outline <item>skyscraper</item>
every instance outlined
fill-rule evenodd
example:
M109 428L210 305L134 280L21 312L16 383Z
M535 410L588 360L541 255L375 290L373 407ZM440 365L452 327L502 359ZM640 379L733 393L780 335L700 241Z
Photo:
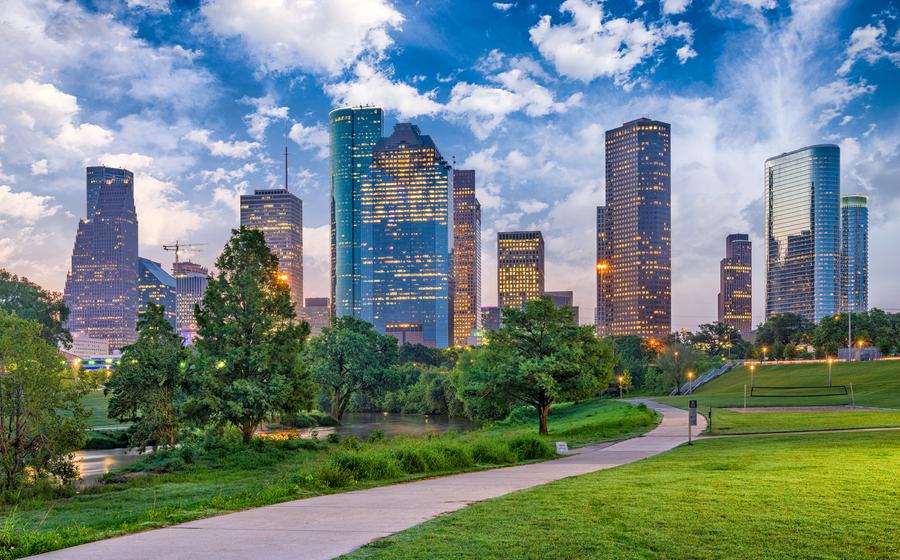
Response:
M839 198L840 186L840 151L837 145L815 145L767 159L765 163L766 305L766 317L787 312L795 313L815 322L840 310L840 258Z
M856 313L867 312L868 305L868 197L864 195L843 195L841 200L842 247L841 252L841 280L842 310Z
M321 333L322 328L331 325L331 308L329 298L325 297L318 297L316 298L306 298L303 313L303 317L308 323L310 327L310 336L316 336Z
M453 191L453 236L453 310L452 314L453 336L453 344L459 346L467 345L471 336L481 325L480 311L481 296L481 211L480 204L476 197L475 170L454 170Z
M573 311L573 318L577 324L579 321L579 307L574 305L574 293L571 291L549 291L544 292L543 296L549 298L556 308L571 307Z
M597 291L595 324L597 328L597 333L600 337L609 335L607 321L609 301L605 297L608 279L606 273L609 268L609 258L607 254L608 245L607 216L607 206L597 206L596 211L596 281Z
M89 337L107 340L112 348L120 348L134 341L138 300L138 222L134 202L134 189L133 174L127 170L100 166L87 168L87 214L79 223L64 292L64 300L70 311L67 327L74 332L85 332Z
M363 245L362 232L363 226L360 216L363 183L371 183L370 170L375 145L381 140L383 131L383 111L377 107L338 108L330 113L331 194L331 302L335 316L360 316L362 287L361 268Z
M749 334L752 328L752 247L748 234L731 234L726 237L726 257L720 261L720 290L718 296L718 322L730 325L745 336Z
M500 308L509 307L523 307L526 302L540 298L544 292L544 241L540 231L498 232L497 250L498 266L498 303Z
M634 335L649 338L662 338L671 332L671 187L670 124L641 117L606 132L606 199L605 210L598 209L598 244L605 235L605 247L598 249L598 282L602 263L603 284L597 287L604 301L598 302L599 314L603 315L601 333L615 336Z
M297 317L301 315L304 301L303 296L303 211L302 200L288 191L287 178L287 151L285 151L285 184L283 189L271 189L255 190L253 195L241 195L240 200L240 218L242 226L261 230L264 234L267 244L279 259L279 280L287 284L289 288Z
M166 319L176 328L177 313L176 308L176 280L162 268L159 263L145 258L139 258L139 301L138 312L146 311L147 303L151 302L164 307Z
M502 315L500 307L493 306L481 307L481 318L484 331L487 332L493 331L502 327L501 323Z
M391 136L379 141L373 154L371 169L371 182L363 181L357 198L360 212L361 284L361 308L360 317L374 324L378 330L397 336L399 340L422 339L423 344L446 348L452 341L449 331L450 309L450 254L453 238L452 176L450 167L441 155L431 138L410 123L398 123Z
M177 330L187 344L192 342L197 333L198 326L195 319L194 306L201 303L208 285L208 270L201 265L187 261L176 262L173 268L174 276L176 283L176 308Z

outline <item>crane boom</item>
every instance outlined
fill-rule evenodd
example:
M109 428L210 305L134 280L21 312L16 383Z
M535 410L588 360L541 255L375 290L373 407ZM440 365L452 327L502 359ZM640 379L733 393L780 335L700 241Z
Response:
M175 255L175 264L177 265L179 262L179 252L182 248L202 246L208 243L182 243L176 240L173 244L164 244L162 248L166 251L174 251Z

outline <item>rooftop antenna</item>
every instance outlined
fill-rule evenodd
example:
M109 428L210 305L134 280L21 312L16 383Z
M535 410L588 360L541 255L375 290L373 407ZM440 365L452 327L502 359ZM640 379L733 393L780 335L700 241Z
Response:
M286 142L285 147L284 155L285 161L285 173L284 190L288 191L288 147Z

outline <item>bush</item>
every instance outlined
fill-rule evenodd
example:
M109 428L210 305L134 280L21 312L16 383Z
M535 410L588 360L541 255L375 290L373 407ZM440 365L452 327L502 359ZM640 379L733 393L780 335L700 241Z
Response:
M474 461L479 464L492 464L496 465L513 463L517 461L517 455L505 442L493 440L485 439L475 443L472 448L472 456Z
M343 488L354 485L356 482L352 473L342 467L327 463L319 468L314 477L316 482L321 486L327 488Z
M333 444L339 444L341 440L341 438L339 434L335 433L330 433L326 438L327 442Z
M367 440L371 443L378 442L384 440L385 436L384 431L380 429L376 429L371 432Z
M342 447L352 450L358 450L362 448L363 444L359 438L355 436L348 436L342 439Z
M356 451L342 450L332 455L329 461L331 466L349 471L357 480L379 480L400 477L402 471L396 459L388 452L384 450L369 449Z
M509 443L509 447L516 455L520 461L524 461L549 458L555 456L555 450L535 435L523 435L512 439Z
M128 447L128 442L129 436L127 430L116 430L100 431L94 430L88 432L86 444L81 449L90 450L115 449Z

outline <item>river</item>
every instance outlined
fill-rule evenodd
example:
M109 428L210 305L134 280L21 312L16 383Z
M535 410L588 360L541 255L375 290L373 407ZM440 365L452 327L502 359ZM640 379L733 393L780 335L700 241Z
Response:
M311 438L314 430L321 439L332 433L337 433L343 436L354 436L364 439L377 429L383 431L386 437L423 435L429 433L442 433L452 430L462 431L474 429L476 425L464 419L441 416L426 416L414 414L380 413L357 413L345 413L343 422L340 426L282 430L267 433L274 434L296 434L303 438ZM107 450L83 450L75 453L75 461L81 474L82 484L89 485L95 483L104 474L133 462L142 456L135 451L128 451L124 449L111 449Z

